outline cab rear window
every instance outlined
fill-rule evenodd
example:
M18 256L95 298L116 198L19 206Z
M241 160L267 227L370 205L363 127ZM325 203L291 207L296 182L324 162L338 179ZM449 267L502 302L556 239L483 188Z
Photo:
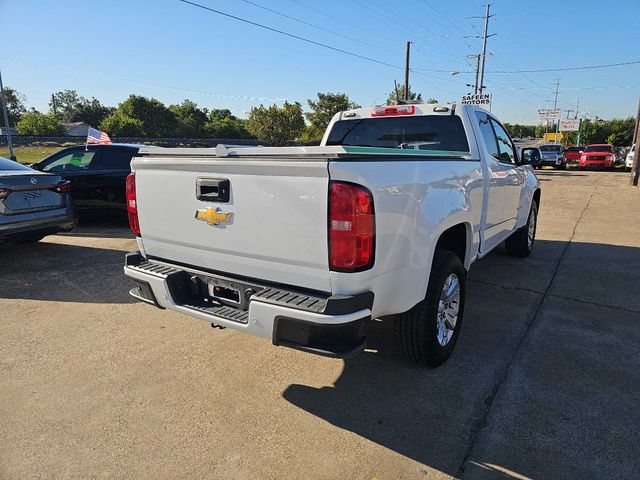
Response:
M329 134L327 145L335 145L407 149L429 151L444 151L469 152L469 146L463 124L458 116L433 116L424 116L352 119L336 121Z

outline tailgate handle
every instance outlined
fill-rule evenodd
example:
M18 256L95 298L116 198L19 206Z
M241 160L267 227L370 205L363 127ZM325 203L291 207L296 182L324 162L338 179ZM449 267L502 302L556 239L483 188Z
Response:
M196 196L198 200L206 201L219 202L225 203L229 201L230 183L228 179L220 179L198 178L196 182Z

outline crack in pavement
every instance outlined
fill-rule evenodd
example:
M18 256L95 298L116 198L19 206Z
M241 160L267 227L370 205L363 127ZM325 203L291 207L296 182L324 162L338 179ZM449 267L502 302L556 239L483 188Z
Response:
M637 310L611 304L594 302L568 296L551 293L548 293L548 297L558 298L560 299L567 300L594 306L604 307L629 313L640 313L640 310ZM536 294L537 295L543 295L544 291L535 290L523 287L511 286L504 285L492 282L481 281L481 280L468 279L468 282L491 287L505 289L503 290L519 291Z
M484 411L480 418L472 424L469 444L462 461L455 475L455 478L461 478L465 471L465 467L471 455L474 446L481 432L487 425L487 420L495 399L499 393L502 386L507 379L512 365L519 353L533 326L536 322L545 300L550 296L549 292L553 284L563 260L575 236L578 227L591 203L592 200L598 187L594 186L585 205L580 214L573 229L570 237L563 248L562 252L554 268L552 276L543 292L533 292L539 294L540 298L533 315L531 319L528 323L523 334L514 349L511 357L508 361L491 389L490 393L486 398Z

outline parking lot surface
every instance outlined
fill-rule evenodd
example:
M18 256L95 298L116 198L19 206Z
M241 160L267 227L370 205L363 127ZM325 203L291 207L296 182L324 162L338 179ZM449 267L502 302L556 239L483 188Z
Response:
M628 186L628 175L612 172L542 171L538 173L544 192L534 255L525 260L508 257L500 249L472 266L462 335L452 358L439 369L429 370L405 363L395 354L387 320L373 323L367 353L347 361L319 357L272 345L269 341L230 330L212 329L207 323L135 302L126 294L130 286L122 273L124 252L136 249L127 228L93 225L31 245L11 246L0 251L0 479L53 478L395 479L470 478L638 478L640 460L640 193Z

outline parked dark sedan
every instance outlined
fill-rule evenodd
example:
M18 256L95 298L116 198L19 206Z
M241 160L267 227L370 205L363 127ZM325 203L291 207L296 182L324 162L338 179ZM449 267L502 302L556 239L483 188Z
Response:
M39 171L54 173L71 182L72 186L72 196L79 213L103 211L112 213L116 210L126 216L125 195L125 180L130 171L130 163L133 156L137 154L141 145L115 144L111 145L101 145L77 146L66 148L31 166Z
M58 175L39 172L13 161L0 157L0 244L18 242L37 241L47 235L54 234L60 231L68 231L74 228L77 222L74 206L69 193L72 184Z

